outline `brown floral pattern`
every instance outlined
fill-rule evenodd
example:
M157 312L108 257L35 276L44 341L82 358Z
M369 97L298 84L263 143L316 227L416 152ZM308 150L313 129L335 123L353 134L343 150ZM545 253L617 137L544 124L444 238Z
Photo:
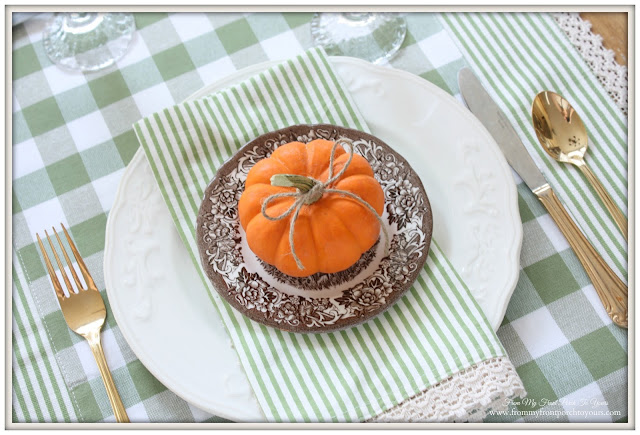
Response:
M347 282L351 280L366 268L374 258L380 242L379 238L372 247L362 255L358 261L351 267L343 271L331 274L323 273L317 273L307 277L294 277L283 273L273 266L261 260L258 261L270 275L280 282L289 284L295 287L307 290L321 290L336 286Z
M233 306L254 320L284 330L302 332L323 332L347 327L363 321L384 311L410 286L425 262L431 238L431 212L427 198L419 179L405 160L377 138L358 131L327 125L306 126L301 125L265 134L246 145L228 162L223 165L206 191L197 221L197 239L203 265L216 290ZM292 141L308 142L317 138L335 140L344 136L354 141L355 152L368 159L384 192L391 240L389 255L381 260L378 266L371 275L348 288L337 298L316 298L285 294L272 286L257 272L248 269L241 248L241 235L237 206L248 172L254 164L270 155L279 146ZM376 253L375 245L352 268L337 274L318 274L305 278L296 278L284 275L272 266L262 263L265 271L279 282L286 283L305 290L318 290L349 282L370 264Z

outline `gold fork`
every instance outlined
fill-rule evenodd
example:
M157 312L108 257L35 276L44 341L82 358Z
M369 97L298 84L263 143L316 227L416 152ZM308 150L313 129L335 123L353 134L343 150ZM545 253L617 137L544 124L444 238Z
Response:
M88 342L100 371L117 422L129 422L128 416L117 390L106 361L101 343L100 332L106 317L106 309L102 298L81 256L63 224L61 224L73 254L86 283L87 288L84 288L75 270L63 244L56 230L52 227L54 233L67 264L78 289L78 293L74 293L70 280L65 272L54 246L46 230L44 231L69 294L70 297L66 297L39 235L36 233L40 249L45 260L46 266L52 282L64 317L70 329L85 338Z

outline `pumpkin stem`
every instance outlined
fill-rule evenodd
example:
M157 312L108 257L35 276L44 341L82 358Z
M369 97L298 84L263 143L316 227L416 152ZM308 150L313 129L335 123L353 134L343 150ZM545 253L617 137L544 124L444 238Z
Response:
M311 178L299 175L291 174L276 174L271 177L270 181L272 186L287 187L294 187L300 190L300 192L305 193L309 191L319 183Z

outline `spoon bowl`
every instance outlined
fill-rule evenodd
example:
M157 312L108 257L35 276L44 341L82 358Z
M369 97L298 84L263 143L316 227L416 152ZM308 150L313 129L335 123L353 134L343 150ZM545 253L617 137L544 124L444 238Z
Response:
M579 165L584 163L584 156L588 147L588 137L585 125L579 115L567 100L552 91L543 91L534 98L532 109L532 119L536 134L544 150L557 161Z
M535 132L542 147L551 157L560 162L573 164L580 169L592 186L611 215L625 238L628 240L628 223L626 217L614 202L602 184L586 164L584 157L588 148L588 137L586 128L579 115L568 101L561 96L551 91L542 91L534 98L532 108L532 120Z

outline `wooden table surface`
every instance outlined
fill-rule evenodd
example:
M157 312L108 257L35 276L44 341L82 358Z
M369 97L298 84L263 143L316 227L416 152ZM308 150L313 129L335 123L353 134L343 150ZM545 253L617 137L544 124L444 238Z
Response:
M580 17L591 22L593 32L599 34L603 37L603 44L605 48L612 49L616 55L616 61L621 65L627 65L628 47L628 26L627 13L604 13L586 12L580 13Z

